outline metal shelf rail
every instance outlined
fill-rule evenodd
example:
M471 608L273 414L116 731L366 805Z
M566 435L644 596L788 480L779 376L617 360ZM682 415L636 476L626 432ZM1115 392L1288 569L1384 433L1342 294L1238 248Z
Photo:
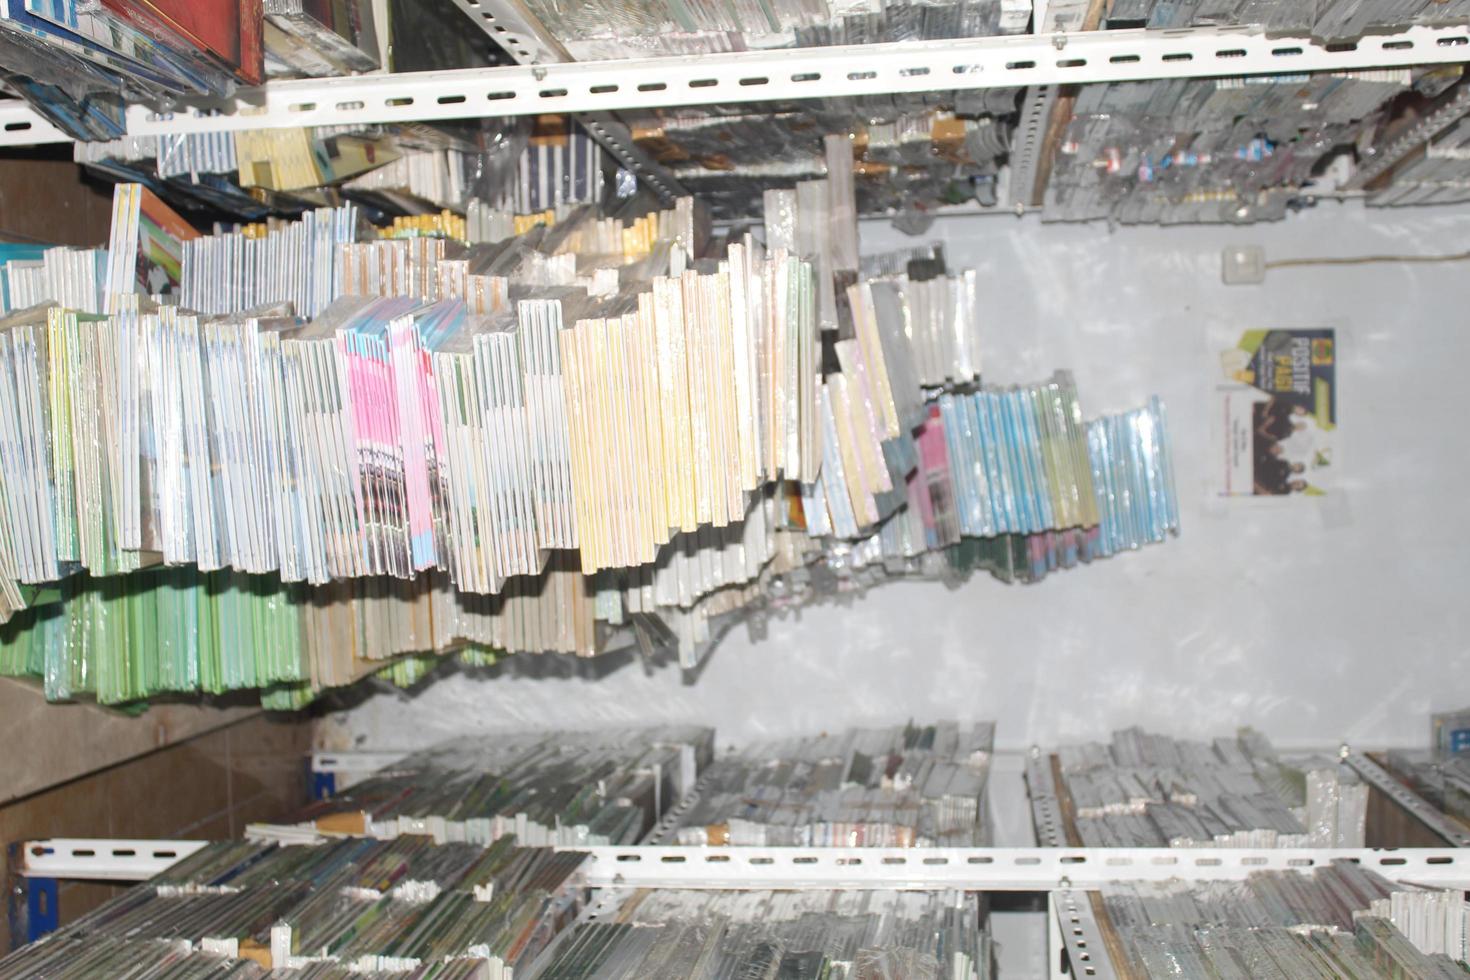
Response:
M1056 784L1050 765L1050 757L1033 748L1027 759L1025 769L1026 787L1031 806L1033 822L1038 844L1049 847L1062 847L1067 845L1064 819Z
M519 65L530 66L571 62L575 60L565 48L520 0L455 0L467 17ZM578 123L627 169L637 174L666 204L687 192L673 175L634 142L629 126L612 111L575 113Z
M1201 28L1171 31L1128 30L738 52L679 58L564 63L273 82L222 100L196 100L175 112L159 113L141 105L127 108L128 134L142 136L287 127L409 122L562 112L615 112L619 110L1083 83L1376 69L1470 61L1470 33L1464 28L1411 27L1395 33L1366 37L1356 43L1329 46L1301 37L1273 37L1243 28ZM67 139L21 102L0 108L0 145L23 145Z
M59 927L60 880L78 880L120 882L139 882L152 877L205 846L204 841L59 838L15 843L8 845L7 916L13 943L33 941Z
M1257 871L1306 870L1340 860L1355 861L1392 881L1447 888L1470 888L1470 852L1452 848L1379 849L1333 848L877 848L703 848L668 846L565 848L589 852L588 884L593 887L681 888L944 889L1039 892L1061 889L1093 889L1112 882L1241 881Z
M17 870L21 876L29 878L133 882L146 880L166 870L178 861L190 856L206 846L206 841L189 840L86 839L57 838L23 843L20 848L21 863Z
M1363 753L1344 750L1342 760L1369 784L1384 793L1397 805L1453 847L1463 848L1470 847L1470 832L1461 824L1446 815Z
M1470 851L1449 848L1404 850L1314 849L862 848L705 848L638 846L622 847L562 848L589 853L583 872L586 885L599 893L581 919L608 913L624 895L638 888L801 889L873 889L1046 892L1050 977L1110 980L1116 976L1089 893L1108 883L1130 882L1239 880L1263 870L1306 870L1338 860L1355 861L1399 883L1452 888L1470 888ZM21 935L31 942L57 927L56 884L63 879L141 882L204 847L204 842L77 839L49 839L13 845L21 888L11 889L11 904L38 902L45 907L35 916L20 908ZM298 830L282 839L302 843L327 839L319 836L308 839Z
M1049 893L1049 968L1053 979L1070 976L1095 980L1116 980L1118 973L1112 964L1099 922L1095 916L1090 895L1086 892L1072 889L1060 889Z

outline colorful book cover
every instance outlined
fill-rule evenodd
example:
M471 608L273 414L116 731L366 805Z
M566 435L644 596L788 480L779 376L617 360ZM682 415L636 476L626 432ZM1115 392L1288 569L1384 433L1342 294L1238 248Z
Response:
M148 295L176 295L180 287L182 272L182 242L200 237L198 232L147 188L139 188L139 202L137 251L138 259L135 267L136 291Z
M1337 424L1336 339L1334 328L1253 330L1242 333L1235 346L1220 353L1220 376L1215 385L1216 411L1217 491L1223 496L1284 497L1325 495L1335 482L1339 436Z
M102 0L104 9L166 44L187 43L216 57L247 84L261 84L264 79L263 18L261 0L212 0L204 4L197 0Z

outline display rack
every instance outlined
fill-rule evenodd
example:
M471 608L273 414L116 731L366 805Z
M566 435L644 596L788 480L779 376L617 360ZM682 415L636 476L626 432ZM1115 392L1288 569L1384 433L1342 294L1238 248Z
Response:
M152 136L286 127L397 123L550 113L613 112L621 110L1066 84L1372 69L1470 61L1470 33L1464 28L1411 27L1391 34L1369 36L1353 44L1329 45L1302 37L1272 37L1244 28L1201 28L1172 31L1127 30L739 52L679 58L568 63L283 81L240 91L230 99L191 101L178 111L163 114L138 104L127 108L126 121L130 136ZM23 145L68 139L22 103L0 109L0 145Z
M564 47L519 0L455 0L473 25L480 29L518 65L535 67L547 64L564 64L575 60ZM626 168L638 174L649 188L666 203L686 193L679 180L635 143L629 128L614 112L575 112L574 117L581 126Z
M707 848L668 846L568 848L589 853L587 880L591 887L738 889L742 888L831 889L893 888L911 890L950 889L982 891L1043 892L1066 888L1091 889L1117 882L1236 881L1260 871L1306 870L1344 859L1363 865L1391 881L1449 888L1470 888L1470 852L1452 848L1379 849L1327 848L794 848L769 847Z
M1114 883L1237 881L1261 871L1305 871L1337 861L1355 862L1398 884L1470 889L1470 851L1455 849L1363 849L895 848L703 848L640 846L636 847L563 847L589 855L583 871L585 884L599 892L578 921L586 921L612 910L622 895L639 888L824 890L892 889L1046 893L1050 977L1117 977L1090 893ZM30 905L24 933L31 941L58 927L57 882L65 879L137 881L151 877L204 846L203 842L78 839L47 839L19 844L21 886L11 892L11 901ZM290 843L324 842L327 838L293 830L282 838L272 837L268 828L256 828L257 835Z

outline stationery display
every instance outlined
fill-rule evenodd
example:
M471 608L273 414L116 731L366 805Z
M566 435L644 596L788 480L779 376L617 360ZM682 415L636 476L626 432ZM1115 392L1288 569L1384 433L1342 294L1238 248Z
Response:
M263 0L264 41L268 54L291 68L291 73L314 77L330 76L360 71L371 71L380 67L378 28L372 3L366 0Z
M452 10L431 9L416 19L393 4L365 0L213 0L203 8L191 0L8 0L0 5L0 63L15 90L62 130L80 140L109 140L124 136L123 105L145 104L167 112L180 96L228 96L240 85L259 85L269 78L333 76L378 69L408 71L452 67L482 67L491 62L487 51L468 42L464 18Z
M81 249L57 246L19 254L35 256L7 258L4 265L4 276L8 301L8 312L16 312L50 300L81 312L100 313L104 305L106 278L109 272L109 255L106 249Z
M759 215L765 191L790 189L795 183L825 178L841 185L835 199L851 201L858 215L922 213L967 202L989 207L997 203L997 181L1008 154L1017 116L1016 89L947 93L937 101L931 94L824 100L819 103L782 103L773 111L755 112L748 104L704 109L676 108L629 114L632 139L722 219L750 219Z
M179 307L202 314L229 314L273 304L290 303L295 314L315 318L341 291L340 247L357 239L359 220L357 208L350 204L336 208L319 208L297 220L194 238L182 244Z
M203 573L184 567L101 577L71 576L53 588L34 590L6 581L9 621L0 627L0 674L39 680L49 700L67 701L90 697L107 704L128 703L163 693L206 695L259 688L264 706L289 711L306 705L320 692L390 668L391 658L408 657L402 669L384 676L401 686L414 685L446 653L481 665L512 651L590 656L606 647L609 626L597 619L596 596L589 594L581 573L553 566L537 577L518 578L498 596L479 596L455 590L441 574L409 581L368 577L316 587L284 584L274 577L230 572Z
M1390 772L1431 805L1453 819L1470 827L1470 709L1432 713L1428 748L1414 749L1392 749L1385 753L1381 761Z

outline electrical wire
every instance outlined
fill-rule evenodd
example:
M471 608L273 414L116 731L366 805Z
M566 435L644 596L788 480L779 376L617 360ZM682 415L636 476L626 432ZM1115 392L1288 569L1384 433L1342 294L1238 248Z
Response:
M1381 263L1430 263L1470 261L1470 251L1447 255L1411 256L1376 255L1353 257L1327 258L1300 258L1271 261L1264 263L1264 269L1268 270L1281 268L1323 265L1361 265Z

